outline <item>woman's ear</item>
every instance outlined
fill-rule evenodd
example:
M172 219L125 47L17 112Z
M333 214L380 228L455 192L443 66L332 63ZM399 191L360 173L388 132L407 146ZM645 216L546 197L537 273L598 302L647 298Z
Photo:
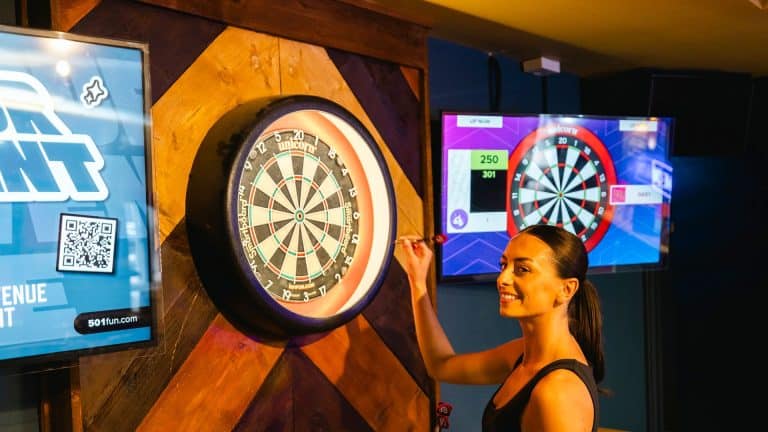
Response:
M577 278L567 278L563 280L563 283L559 295L561 302L568 302L575 294L579 288L579 282Z

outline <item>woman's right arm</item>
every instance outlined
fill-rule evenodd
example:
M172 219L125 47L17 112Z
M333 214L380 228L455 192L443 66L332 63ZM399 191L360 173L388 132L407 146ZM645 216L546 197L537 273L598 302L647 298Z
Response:
M489 350L465 354L456 354L445 333L430 302L426 281L433 254L431 249L422 241L414 241L407 236L399 240L406 258L405 267L409 280L417 341L428 372L435 380L460 384L492 384L502 382L511 370L515 361L522 353L522 339L516 339Z

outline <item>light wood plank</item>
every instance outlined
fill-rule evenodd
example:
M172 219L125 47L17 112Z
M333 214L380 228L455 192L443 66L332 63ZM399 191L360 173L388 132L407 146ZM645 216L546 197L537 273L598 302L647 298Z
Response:
M101 0L51 0L51 29L61 31L68 31L89 12L101 2Z
M303 351L338 389L375 431L403 431L422 430L430 421L430 401L390 350L381 340L364 317L360 315L346 325L336 329L317 341L302 347Z
M401 66L400 69L405 79L412 91L417 100L422 101L421 88L421 70L411 67Z
M232 430L250 403L282 352L285 345L259 343L245 336L235 328L219 314L180 369L172 379L137 430L142 431L225 431Z
M230 26L217 38L160 99L152 108L153 162L155 169L155 186L160 242L164 240L185 214L185 197L188 177L197 149L210 128L222 115L242 102L256 98L280 93L277 55L278 43L275 37L235 28Z

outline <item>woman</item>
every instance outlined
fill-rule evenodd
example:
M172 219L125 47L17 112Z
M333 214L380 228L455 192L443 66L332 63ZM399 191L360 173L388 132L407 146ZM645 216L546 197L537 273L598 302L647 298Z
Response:
M564 229L548 225L534 225L523 230L510 240L500 260L501 270L497 280L501 316L518 319L522 332L522 337L485 351L465 354L456 354L446 336L429 301L426 281L433 253L422 241L404 236L400 241L406 257L405 268L410 282L417 340L429 374L438 381L463 384L501 384L487 405L483 417L483 431L598 431L598 384L605 375L601 333L601 311L595 287L586 278L588 260L585 248L579 238Z

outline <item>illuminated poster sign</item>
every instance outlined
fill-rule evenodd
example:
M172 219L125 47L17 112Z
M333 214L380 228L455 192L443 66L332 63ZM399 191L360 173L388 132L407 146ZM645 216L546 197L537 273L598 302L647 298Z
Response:
M156 281L153 256L153 238L149 159L149 132L147 75L147 47L143 44L85 38L56 32L28 31L0 26L0 360L55 357L57 353L73 354L107 348L137 346L154 339L153 290Z

